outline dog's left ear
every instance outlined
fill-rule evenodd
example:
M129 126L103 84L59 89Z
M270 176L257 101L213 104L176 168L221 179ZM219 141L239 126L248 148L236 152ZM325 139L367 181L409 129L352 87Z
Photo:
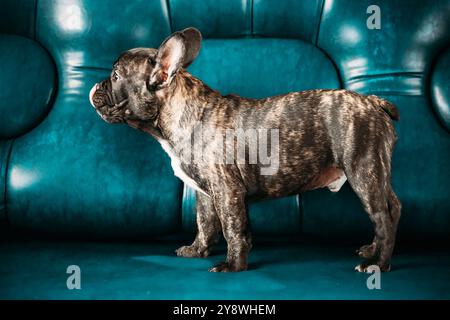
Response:
M163 88L169 85L176 74L180 69L189 66L199 53L202 37L200 31L194 28L188 28L181 31L175 32L164 41L161 45L156 56L156 63L149 80L149 85L158 89Z

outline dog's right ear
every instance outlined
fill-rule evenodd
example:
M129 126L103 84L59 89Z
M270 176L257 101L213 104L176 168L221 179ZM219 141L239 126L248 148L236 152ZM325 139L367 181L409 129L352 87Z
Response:
M156 63L149 80L149 86L159 89L169 85L176 74L181 68L184 68L191 64L192 62L197 56L199 52L202 38L200 31L194 28L188 28L181 31L175 32L164 41L159 48L156 57Z

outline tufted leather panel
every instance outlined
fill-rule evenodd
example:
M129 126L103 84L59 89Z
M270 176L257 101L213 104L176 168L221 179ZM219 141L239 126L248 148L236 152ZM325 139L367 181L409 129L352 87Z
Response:
M38 0L1 0L0 21L0 29L1 33L20 35L25 37L34 38L35 34L36 2Z
M450 2L446 0L436 0L424 6L421 0L401 1L397 2L386 0L377 2L381 12L381 29L367 29L366 21L369 16L366 11L373 1L365 0L349 2L345 0L330 0L325 2L318 41L318 45L327 52L336 64L342 75L345 85L350 89L362 92L418 95L423 94L424 85L423 78L428 71L435 56L450 40L450 33L445 31L450 29Z
M448 48L442 55L438 57L438 60L432 74L431 87L430 91L434 108L435 111L441 121L442 125L450 132L450 48Z
M0 35L0 48L9 48L0 50L0 60L3 64L2 73L0 80L0 109L2 113L0 120L0 138L5 139L15 137L24 133L29 130L40 122L51 107L51 100L56 90L56 72L53 62L44 49L35 42L29 39L17 36L9 35ZM30 59L30 55L34 58Z
M312 43L316 43L316 39L318 35L323 4L323 0L311 0L307 1L287 0L283 1L273 0L254 0L253 15L253 35L260 36L282 38L294 38L303 40Z
M6 206L6 176L8 161L9 153L10 155L11 142L4 140L0 140L0 225L5 224L7 219Z
M136 47L157 47L170 32L168 10L165 1L153 1L137 0L131 1L125 5L121 0L98 1L82 0L39 0L37 8L38 18L36 28L36 37L51 53L58 64L73 65L79 67L110 68L121 52Z
M339 77L333 64L322 51L307 42L291 39L246 39L224 40L204 40L199 56L188 70L213 88L217 89L223 94L235 93L246 97L257 98L320 87L327 88L336 88L340 86Z
M172 28L174 31L183 29L192 26L197 28L202 31L203 38L226 38L246 36L251 35L251 20L252 0L234 0L222 1L210 0L196 1L174 0L169 0Z

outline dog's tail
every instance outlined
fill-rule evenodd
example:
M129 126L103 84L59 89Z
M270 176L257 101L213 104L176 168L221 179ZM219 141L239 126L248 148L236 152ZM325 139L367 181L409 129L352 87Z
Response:
M373 104L377 106L382 108L390 117L392 120L397 121L401 118L400 117L399 111L393 104L386 100L378 97L374 95L369 95L368 98Z

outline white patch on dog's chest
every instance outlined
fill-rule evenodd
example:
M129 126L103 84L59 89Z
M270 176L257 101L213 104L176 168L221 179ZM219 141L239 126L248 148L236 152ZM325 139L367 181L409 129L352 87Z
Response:
M209 196L206 192L199 187L197 183L182 170L181 165L181 161L177 155L173 152L171 147L169 143L167 141L163 140L158 140L158 141L161 145L164 151L168 154L171 159L171 165L174 172L174 175L181 179L185 184L189 186L195 190L200 192L208 196Z
M342 186L347 180L347 178L344 172L342 172L342 174L335 180L329 184L327 186L331 192L338 192Z

